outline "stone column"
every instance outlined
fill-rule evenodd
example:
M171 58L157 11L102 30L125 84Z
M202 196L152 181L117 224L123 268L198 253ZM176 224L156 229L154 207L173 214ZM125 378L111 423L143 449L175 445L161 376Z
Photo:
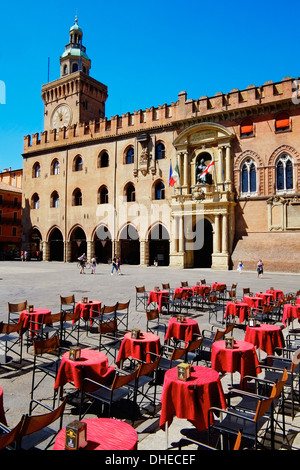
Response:
M42 241L43 260L44 261L50 261L50 243L46 241Z
M178 221L178 237L179 235L178 250L181 253L185 252L184 251L184 241L185 243L184 236L183 218L182 216L179 216Z
M183 184L187 189L188 187L188 153L186 150L183 155L184 163L184 177Z
M214 253L220 253L220 215L216 215L215 218L215 223L214 236L213 245Z
M228 254L228 216L227 214L222 216L222 253L224 254Z
M141 240L140 241L140 265L143 266L149 266L149 241L144 239L143 239Z
M71 262L71 241L65 241L64 244L64 261L67 262Z
M229 143L225 148L226 155L225 159L226 163L226 171L225 180L229 182L231 181L231 147Z
M92 243L91 241L87 241L87 250L86 257L87 255L87 260L90 261L93 256L92 253L93 249L92 251Z

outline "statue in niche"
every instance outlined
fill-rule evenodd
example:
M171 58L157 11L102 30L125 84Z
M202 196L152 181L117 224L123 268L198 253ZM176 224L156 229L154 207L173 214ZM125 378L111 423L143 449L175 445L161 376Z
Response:
M212 177L210 173L202 174L207 167L203 158L200 161L199 159L196 165L196 183L199 184L212 184Z

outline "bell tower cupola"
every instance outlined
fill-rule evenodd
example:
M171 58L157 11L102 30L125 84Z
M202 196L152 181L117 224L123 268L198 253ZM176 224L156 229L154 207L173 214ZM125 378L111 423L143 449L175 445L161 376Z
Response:
M86 48L82 44L82 40L83 34L82 30L79 26L77 17L75 17L75 21L74 25L70 28L69 35L69 43L65 46L65 50L60 58L60 77L79 71L81 71L89 76L89 71L91 67L91 61L86 53Z

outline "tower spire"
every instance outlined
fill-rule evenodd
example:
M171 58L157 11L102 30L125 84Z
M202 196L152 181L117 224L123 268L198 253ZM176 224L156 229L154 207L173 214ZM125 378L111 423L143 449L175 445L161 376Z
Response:
M75 15L75 20L74 25L70 28L69 33L69 43L65 46L65 50L60 58L61 70L61 77L78 71L81 71L89 75L89 71L91 66L91 62L89 58L86 53L86 48L82 45L82 41L83 33L80 27L79 28L77 15Z

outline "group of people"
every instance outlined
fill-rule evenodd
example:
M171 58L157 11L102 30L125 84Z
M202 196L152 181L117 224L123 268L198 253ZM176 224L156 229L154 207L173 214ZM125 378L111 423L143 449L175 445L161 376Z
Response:
M118 275L122 274L120 266L121 266L121 261L120 257L116 257L116 255L114 255L112 262L111 276L114 272L115 269ZM84 252L78 259L78 260L80 264L80 274L84 274L85 272L85 268L87 260L86 254ZM91 262L91 274L95 274L96 268L96 259L92 257Z
M256 267L257 273L257 277L263 277L263 263L261 259L259 259L259 261L257 263L257 269ZM239 261L238 265L237 270L241 275L243 267L243 262L241 261Z

